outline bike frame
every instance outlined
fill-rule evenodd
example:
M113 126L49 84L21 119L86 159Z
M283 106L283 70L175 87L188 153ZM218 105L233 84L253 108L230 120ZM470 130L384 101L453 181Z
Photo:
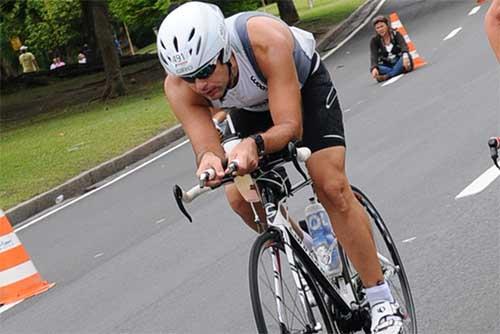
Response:
M319 284L322 289L331 299L338 311L347 319L351 318L352 310L349 305L353 302L357 302L353 294L342 294L340 291L342 287L337 288L327 279L318 262L313 255L312 251L305 246L300 238L294 231L288 218L288 211L286 203L287 199L299 190L306 186L311 184L311 180L307 179L292 188L289 193L275 204L275 195L265 187L261 190L262 203L265 209L268 230L274 230L278 231L283 241L285 253L292 272L293 278L297 288L302 306L304 308L305 314L309 314L307 307L305 291L300 279L298 265L294 253L301 252L300 257L310 273ZM278 314L278 318L282 326L284 326L283 315L284 306L282 300L283 295L281 271L279 251L273 248L271 251L274 275L275 297ZM339 284L346 284L344 281Z

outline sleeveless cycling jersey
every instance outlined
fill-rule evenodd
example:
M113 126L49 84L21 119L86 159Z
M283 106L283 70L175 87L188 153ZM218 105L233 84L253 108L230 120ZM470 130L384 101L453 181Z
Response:
M228 89L225 96L221 99L211 101L213 106L217 108L237 108L252 111L265 111L269 110L268 103L268 89L266 79L260 70L256 61L249 38L247 28L247 21L251 18L257 16L266 16L278 20L280 19L268 14L257 12L245 12L231 16L225 20L230 37L232 49L238 66L238 81L234 88ZM315 40L312 34L308 32L295 27L289 27L294 39L294 45L293 56L301 88L311 73L312 61L315 50ZM318 60L314 66L320 65ZM320 57L314 57L315 60Z

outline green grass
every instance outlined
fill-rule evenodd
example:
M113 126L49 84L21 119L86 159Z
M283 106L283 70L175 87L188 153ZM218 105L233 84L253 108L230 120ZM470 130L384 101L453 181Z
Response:
M307 0L294 0L299 15L300 21L297 25L299 27L306 30L317 33L322 33L332 26L339 23L349 16L352 12L358 8L366 0L314 0L314 7L309 9ZM277 16L279 15L278 9L276 3L270 5L260 9Z
M156 42L155 42L137 51L136 54L142 54L153 53L157 53L156 44Z
M78 174L114 157L145 141L161 131L170 127L176 122L166 102L160 82L149 88L149 94L136 94L111 102L77 106L58 111L55 118L53 114L43 115L13 129L3 130L0 134L0 207L4 210L62 183Z

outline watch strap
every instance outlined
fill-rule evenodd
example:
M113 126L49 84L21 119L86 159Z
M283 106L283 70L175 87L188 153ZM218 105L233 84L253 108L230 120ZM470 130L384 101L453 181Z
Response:
M258 156L261 157L264 155L265 151L265 146L263 138L260 134L255 134L248 136L253 139L256 145L257 149Z

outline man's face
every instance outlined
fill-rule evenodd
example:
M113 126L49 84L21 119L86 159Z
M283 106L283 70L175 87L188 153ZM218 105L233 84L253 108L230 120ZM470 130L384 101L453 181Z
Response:
M385 36L387 33L389 28L388 27L384 22L379 22L375 24L375 29L378 35L383 36Z
M220 99L223 95L229 83L228 72L228 67L224 65L217 59L216 67L214 71L211 75L206 78L202 79L196 79L194 83L189 83L188 81L188 86L195 92L210 100L215 100Z

